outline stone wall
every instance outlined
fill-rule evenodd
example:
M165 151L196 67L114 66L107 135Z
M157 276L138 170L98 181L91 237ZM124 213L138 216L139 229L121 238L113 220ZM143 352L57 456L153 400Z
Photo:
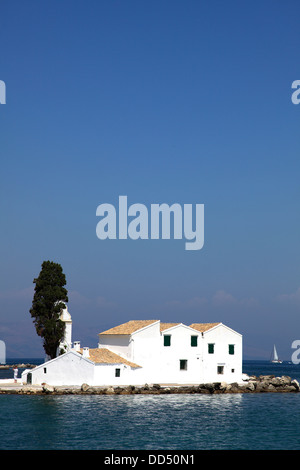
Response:
M300 387L297 380L293 380L288 376L275 377L271 375L257 377L253 375L242 383L238 383L228 384L224 382L209 383L196 385L171 385L169 386L157 384L146 384L142 386L117 386L97 387L84 384L80 387L70 386L66 387L62 386L55 387L50 385L44 384L40 386L24 385L22 386L0 387L0 393L37 394L79 394L83 395L94 394L108 395L149 394L218 394L241 393L265 393L269 392L278 393L296 393L300 391Z

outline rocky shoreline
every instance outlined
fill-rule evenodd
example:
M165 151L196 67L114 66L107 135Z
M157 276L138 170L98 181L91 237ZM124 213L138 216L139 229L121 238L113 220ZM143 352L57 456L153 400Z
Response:
M20 369L28 369L36 367L37 366L33 364L29 364L21 363L19 364L0 364L0 370L5 370L17 368Z
M153 394L217 394L250 393L299 393L300 387L298 380L293 380L288 376L277 377L273 375L266 376L252 376L247 380L242 383L236 383L228 384L224 382L210 383L195 385L166 385L154 384L139 386L92 386L85 384L77 387L73 386L54 386L44 383L39 386L35 385L23 385L21 384L13 386L0 386L0 394L6 394L10 393L32 395L63 395L70 394L89 395L93 394L100 395L118 395Z

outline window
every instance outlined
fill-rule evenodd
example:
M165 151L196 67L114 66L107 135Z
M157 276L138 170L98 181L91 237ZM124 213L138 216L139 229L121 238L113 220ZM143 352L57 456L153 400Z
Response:
M224 374L224 366L217 366L217 373L220 374Z
M187 360L185 360L181 359L180 362L180 370L187 370Z
M47 369L45 367L44 369L44 373L46 374L47 373Z
M235 369L231 369L231 372L234 373L235 371Z
M214 345L215 344L211 343L209 344L208 345L208 353L210 354L214 354Z
M234 355L234 345L233 344L229 344L229 353L230 355Z
M170 346L171 344L171 336L169 335L164 335L164 346Z
M197 345L198 336L191 336L191 346L193 347L197 347L198 343Z
M120 368L116 368L115 371L115 377L120 377Z

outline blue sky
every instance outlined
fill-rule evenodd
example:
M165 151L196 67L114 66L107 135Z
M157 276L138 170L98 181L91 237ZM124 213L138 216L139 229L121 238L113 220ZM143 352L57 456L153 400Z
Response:
M33 293L33 278L39 274L42 262L49 259L61 264L66 275L70 310L73 320L73 339L95 348L99 331L131 319L156 319L186 323L220 321L243 334L245 358L269 359L274 341L281 356L290 360L292 340L299 339L300 278L299 274L299 192L300 107L291 102L292 82L300 78L298 55L300 42L299 17L300 7L297 1L138 1L17 1L1 3L0 32L1 48L0 77L6 84L6 105L0 105L1 164L0 189L1 256L0 285L0 336L6 343L8 357L42 357L43 351L29 314ZM117 205L119 195L127 195L129 203L205 204L205 244L201 251L185 251L183 240L99 240L96 236L96 208L101 202Z

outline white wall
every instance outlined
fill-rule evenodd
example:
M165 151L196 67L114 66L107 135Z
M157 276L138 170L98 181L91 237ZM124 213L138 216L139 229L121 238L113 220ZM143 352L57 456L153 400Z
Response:
M131 339L131 355L130 360L135 363L141 366L145 367L149 367L159 359L160 355L160 322L157 322L146 327L132 334Z
M79 354L71 351L45 363L33 369L24 371L26 372L22 374L22 379L23 383L27 383L27 376L30 372L32 376L32 384L37 384L46 383L50 385L80 385L83 383L90 383L93 381L94 373L94 364L84 358Z
M184 325L179 325L162 332L160 340L160 363L163 365L160 369L160 382L169 383L201 383L202 379L202 372L200 366L199 357L202 351L201 335L202 334ZM171 346L164 346L164 335L171 335ZM191 345L191 336L198 336L198 343L196 347ZM180 369L180 361L186 361L186 369Z
M101 334L97 337L99 338L98 343L98 348L108 348L113 352L131 361L132 354L130 338L130 335L125 335Z
M102 347L107 348L119 355L138 365L144 365L153 360L154 356L157 355L159 346L160 336L160 322L158 322L148 325L140 330L129 335L124 335L116 334L118 335L108 334L109 335L101 334L99 336L98 347Z
M203 338L203 354L204 380L211 382L237 382L241 381L242 375L242 336L224 325L221 324L204 333ZM208 343L214 344L214 354L208 354ZM234 345L234 355L229 354L229 344ZM218 374L217 366L223 366L224 374Z
M143 366L145 382L174 383L186 384L210 382L240 382L242 378L242 335L221 324L203 334L185 325L177 325L160 333L154 330L142 333L138 332L134 335L134 362ZM171 335L171 346L164 346L164 335ZM215 343L214 354L208 354L208 343ZM197 346L191 346L191 336L198 336ZM228 348L229 343L234 345L234 355L229 355ZM180 361L186 361L186 369L180 369ZM218 366L223 366L223 374L218 374ZM150 333L154 333L152 339Z
M94 371L94 378L93 385L110 385L114 386L133 385L143 384L143 369L133 369L130 367L123 364L96 364ZM120 369L120 376L117 378L115 373L116 369Z

